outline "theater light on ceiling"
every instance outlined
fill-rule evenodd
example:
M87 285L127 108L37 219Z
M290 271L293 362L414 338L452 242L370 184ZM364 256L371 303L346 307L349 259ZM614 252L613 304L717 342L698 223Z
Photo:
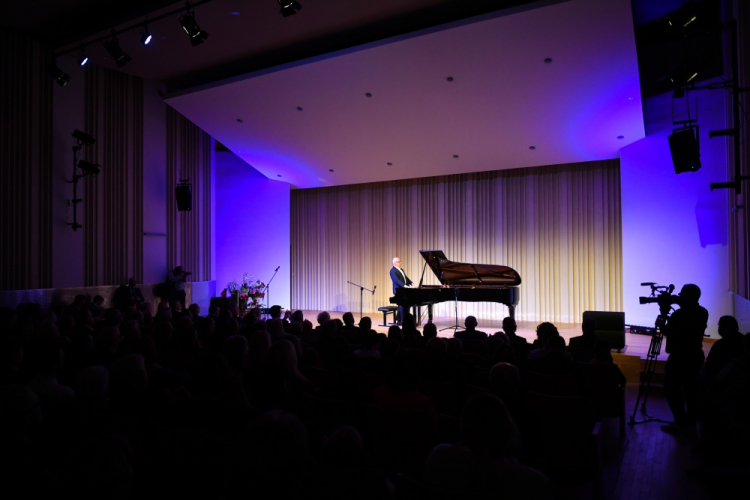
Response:
M58 84L63 87L69 83L71 77L57 66L56 62L52 60L47 66L47 71Z
M278 0L281 9L280 12L283 17L288 17L292 15L296 14L297 11L301 10L302 6L298 2L294 0Z
M112 38L104 43L104 47L115 62L118 67L122 67L132 60L119 46L119 42L117 38Z
M192 46L196 46L200 44L208 37L208 33L200 28L195 19L194 13L188 11L179 18L179 22L190 39Z

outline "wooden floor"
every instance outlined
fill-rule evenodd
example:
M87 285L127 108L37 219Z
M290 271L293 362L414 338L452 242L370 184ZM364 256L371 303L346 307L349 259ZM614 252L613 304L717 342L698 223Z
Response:
M626 392L626 406L628 421L625 437L619 438L617 419L606 419L602 426L603 500L659 500L663 499L700 500L712 498L705 478L690 477L686 471L701 465L700 457L692 450L697 444L697 437L680 437L665 433L660 428L663 423L671 420L671 414L660 387L641 388L637 377L630 375ZM622 354L613 353L618 364L632 362L633 366L640 367L647 355L651 340L649 336L626 333L626 348ZM593 498L593 489L590 484L555 492L557 500L580 500ZM520 322L518 334L532 341L535 337L536 323ZM580 325L558 325L558 330L566 340L573 336L580 335ZM389 327L383 325L383 313L371 313L375 330L385 333ZM490 334L502 329L500 322L483 322L477 328ZM456 325L455 319L434 318L438 330ZM304 311L305 317L314 322L318 311ZM439 337L453 336L454 329L439 331ZM666 360L666 354L662 352L657 358L661 361ZM737 498L747 498L746 491L738 494ZM332 317L341 317L341 313L333 312ZM703 344L707 353L711 344ZM359 316L355 314L355 321L359 322Z

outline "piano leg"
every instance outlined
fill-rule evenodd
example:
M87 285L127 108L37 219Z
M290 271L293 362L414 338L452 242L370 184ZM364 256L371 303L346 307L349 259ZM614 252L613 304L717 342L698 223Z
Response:
M515 306L511 305L508 306L509 312L510 319L511 318L515 319Z

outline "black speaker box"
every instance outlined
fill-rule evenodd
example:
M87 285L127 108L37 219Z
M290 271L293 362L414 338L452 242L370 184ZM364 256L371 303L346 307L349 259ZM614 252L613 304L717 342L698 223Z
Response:
M674 132L668 138L675 173L692 172L699 170L701 168L699 146L696 137L696 131L692 128L686 129Z
M191 211L192 207L192 192L191 185L187 184L181 184L176 187L176 200L178 208L178 211Z

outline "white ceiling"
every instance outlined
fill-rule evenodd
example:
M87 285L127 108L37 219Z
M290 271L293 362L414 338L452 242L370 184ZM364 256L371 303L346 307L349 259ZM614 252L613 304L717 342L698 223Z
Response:
M630 0L572 0L539 8L488 15L239 77L169 96L165 101L266 176L302 188L350 184L616 158L621 147L645 137Z

